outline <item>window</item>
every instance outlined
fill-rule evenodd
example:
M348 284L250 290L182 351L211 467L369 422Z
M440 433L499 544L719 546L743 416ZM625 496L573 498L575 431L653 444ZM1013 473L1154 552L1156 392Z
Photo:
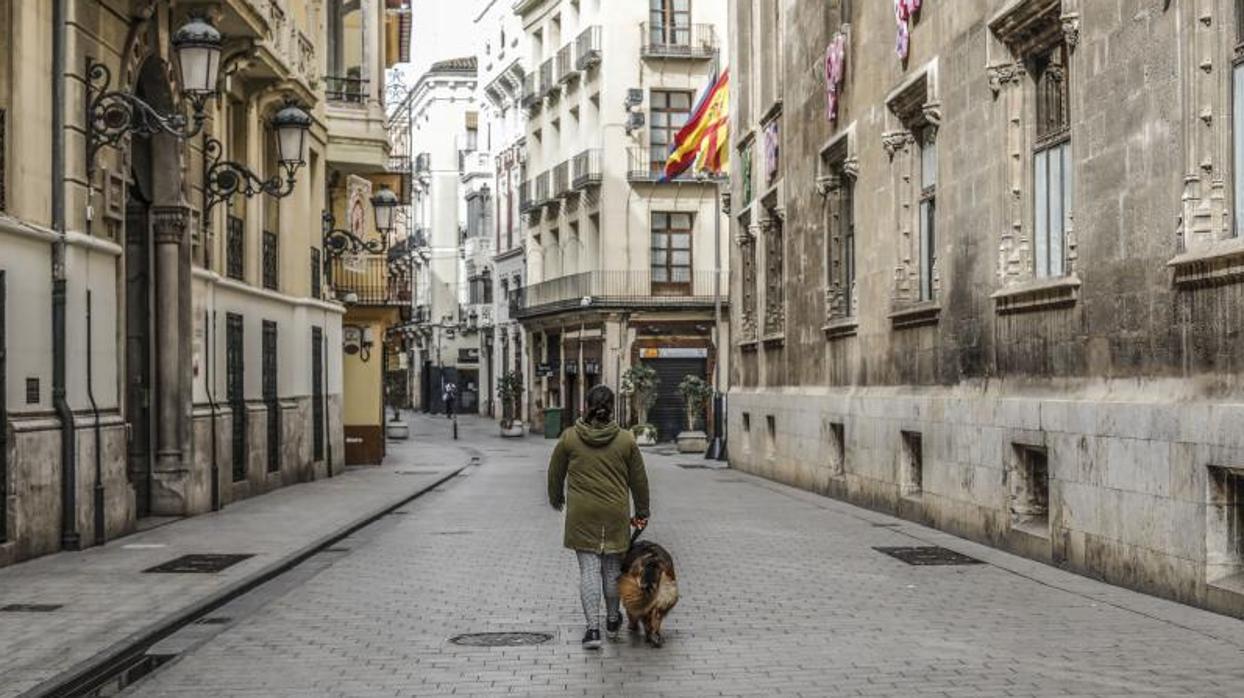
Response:
M764 338L781 338L784 334L785 325L784 280L784 225L782 219L770 210L761 225L764 238L764 283L765 291Z
M245 237L243 221L238 217L230 215L227 219L226 232L226 271L229 278L240 280L244 279L245 267Z
M1066 274L1066 237L1072 213L1070 152L1069 99L1066 46L1061 43L1034 59L1036 134L1034 146L1034 274L1038 277L1058 277Z
M855 286L856 282L854 192L856 169L858 160L852 158L848 161L848 143L846 138L842 138L825 151L823 163L825 179L821 193L827 198L826 247L826 321L855 317Z
M310 266L311 294L312 298L317 299L322 298L322 270L321 253L319 249L314 247L310 249Z
M236 482L247 478L247 408L244 395L244 356L243 319L241 315L229 312L226 317L226 397L229 404L232 417L232 479Z
M1244 470L1237 468L1210 466L1208 470L1206 520L1206 580L1210 585L1229 588L1236 591L1244 590Z
M830 457L829 467L832 476L839 477L845 474L845 433L844 424L840 422L834 423L830 422L828 426L829 453Z
M279 284L279 240L277 235L270 231L264 231L262 239L262 279L264 288L277 291Z
M1014 444L1014 463L1009 474L1009 505L1012 528L1043 537L1049 537L1049 472L1047 451L1043 448Z
M937 174L936 129L930 125L922 129L920 140L920 176L921 186L919 212L920 248L920 287L919 299L923 301L932 300L934 296L934 273L936 261L936 194Z
M265 320L262 325L262 382L263 396L267 410L267 439L266 448L268 472L276 472L280 470L281 454L281 409L278 396L278 377L277 362L278 350L276 322Z
M323 331L321 327L313 326L311 342L312 368L313 451L313 460L320 461L324 458L325 413L324 396L324 364Z
M358 0L327 0L328 56L328 73L335 78L350 78L356 80L362 79L363 69L363 3Z
M662 45L689 46L691 42L691 25L690 0L650 0L650 11L649 38L651 45L658 46Z
M901 456L900 487L901 495L905 497L918 497L922 494L923 476L923 459L922 436L920 432L901 431Z
M694 216L690 213L652 213L651 247L651 277L653 293L662 292L689 293L692 279L691 270L692 258L691 241Z
M657 174L663 172L669 154L670 146L674 141L676 135L686 122L689 117L692 105L692 93L688 91L676 91L652 90L650 97L651 122L649 126L650 150L650 172Z

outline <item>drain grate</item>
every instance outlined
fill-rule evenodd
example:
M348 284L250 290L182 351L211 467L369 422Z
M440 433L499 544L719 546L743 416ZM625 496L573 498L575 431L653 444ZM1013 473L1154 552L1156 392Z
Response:
M874 550L891 556L907 564L921 566L952 565L966 565L983 564L981 561L951 550L937 546L922 546L918 547L875 547Z
M465 530L450 530L448 531L441 531L433 532L433 535L442 535L446 536L457 535L468 535L474 532L473 531Z
M202 618L196 621L195 624L200 625L223 625L229 623L232 619L228 617L208 617L206 618Z
M539 632L486 632L459 635L449 639L452 643L463 646L488 647L510 647L542 644L552 639L553 635L549 633Z
M903 524L895 523L873 523L871 527L886 528L898 528Z
M702 463L676 463L677 467L685 469L708 469L711 467L709 465Z
M192 554L182 556L143 571L147 573L216 573L252 557L252 554Z
M35 613L44 613L56 611L64 606L61 604L11 604L0 607L0 612Z

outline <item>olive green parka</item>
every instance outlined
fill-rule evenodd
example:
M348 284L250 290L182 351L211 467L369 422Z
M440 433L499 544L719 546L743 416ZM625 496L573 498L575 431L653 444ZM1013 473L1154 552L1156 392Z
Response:
M550 504L557 509L567 506L564 539L564 546L575 550L607 554L622 554L629 548L631 508L630 498L634 498L634 516L641 518L649 517L649 489L643 458L632 434L611 421L607 424L589 423L581 419L563 433L552 454L548 472L548 495Z

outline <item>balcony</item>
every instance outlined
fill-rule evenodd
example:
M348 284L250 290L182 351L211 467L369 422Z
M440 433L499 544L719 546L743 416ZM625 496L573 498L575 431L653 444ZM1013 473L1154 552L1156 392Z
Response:
M646 23L641 23L642 39L641 55L646 58L678 58L696 60L706 60L714 58L718 54L719 44L714 25L708 24L672 25Z
M602 34L600 26L592 26L585 29L577 38L575 44L576 48L575 53L576 60L575 64L577 69L585 72L600 64L602 57Z
M532 202L533 208L544 206L552 201L550 194L550 173L547 171L538 175L535 180L535 190Z
M524 108L533 111L537 110L541 105L541 95L538 89L538 77L535 72L530 72L525 75L522 82L521 103Z
M542 63L540 67L539 74L540 94L545 97L553 96L560 88L559 84L555 80L555 59L551 58Z
M556 76L558 83L571 83L575 81L579 78L579 73L576 67L574 58L575 50L573 43L568 43L560 49L556 57Z
M493 165L491 156L488 152L459 150L459 175L465 180L480 176L487 177L493 175Z
M349 261L341 257L333 258L329 265L333 287L339 299L351 293L357 297L355 304L373 306L409 306L412 298L410 277L404 274L391 274L387 255L361 255Z
M554 167L552 178L552 193L555 198L564 198L575 192L570 185L570 161L565 161Z
M510 317L521 319L578 310L595 309L655 308L678 309L696 308L709 309L714 306L715 271L693 271L688 278L672 282L654 281L650 271L592 271L573 274L538 283L512 291L508 299ZM728 304L728 275L724 271L719 278L723 304Z
M528 213L534 208L533 195L533 182L530 180L526 180L520 183L519 190L519 209L520 213Z
M628 149L628 166L627 175L628 181L635 183L659 183L664 181L663 177L668 154L668 146L637 147ZM703 181L714 181L726 179L726 174L702 176L689 170L676 178L671 182L692 183Z
M602 180L601 149L589 149L581 152L574 157L572 163L572 187L576 190L583 190L590 186L599 186Z
M334 76L324 76L325 90L325 99L330 102L349 104L366 104L369 94L369 80L363 78Z

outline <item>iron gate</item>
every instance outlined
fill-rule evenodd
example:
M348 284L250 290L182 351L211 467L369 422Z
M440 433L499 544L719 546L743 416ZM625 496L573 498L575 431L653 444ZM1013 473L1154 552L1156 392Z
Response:
M267 410L267 472L275 472L280 470L281 432L280 406L278 395L277 362L277 322L264 320L262 333L262 391Z
M7 386L6 381L7 365L6 342L6 285L5 272L0 269L0 542L7 541L7 512L6 508L8 487L8 454L7 431Z
M313 461L323 460L324 454L324 421L325 407L323 402L324 398L323 365L323 335L321 327L312 327L312 400L313 422Z
M226 317L226 350L227 398L232 412L232 477L235 482L246 479L247 444L247 413L244 395L244 368L243 319L241 315L229 312Z

